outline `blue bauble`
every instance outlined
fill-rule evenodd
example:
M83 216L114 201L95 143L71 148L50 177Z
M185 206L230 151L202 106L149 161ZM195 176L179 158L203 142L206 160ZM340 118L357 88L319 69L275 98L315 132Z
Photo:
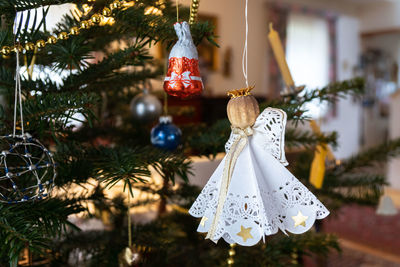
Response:
M181 130L177 126L173 124L171 116L161 116L159 124L152 128L151 133L151 143L156 147L162 149L171 151L176 149L180 143L182 134Z

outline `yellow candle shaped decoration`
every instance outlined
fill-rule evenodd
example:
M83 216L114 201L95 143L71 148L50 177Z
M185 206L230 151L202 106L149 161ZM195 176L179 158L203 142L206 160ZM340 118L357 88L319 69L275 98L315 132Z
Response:
M275 56L275 58L278 64L285 83L287 87L292 87L295 85L289 69L288 65L286 61L285 54L283 48L282 43L278 34L273 28L272 23L270 25L270 31L268 35L268 38Z
M315 188L320 189L321 189L323 184L325 173L325 161L327 154L327 150L325 145L318 145L316 149L314 154L314 158L311 165L309 181Z
M312 185L318 189L321 189L323 184L325 173L325 161L327 157L331 161L335 159L331 149L327 144L324 143L317 145L314 155L314 158L311 165L310 174L309 180ZM315 120L310 121L310 126L312 130L315 134L321 134L320 127L319 127Z
M310 126L312 130L315 134L321 134L321 132L320 128L315 120L311 120L310 122ZM334 155L333 154L333 153L329 146L326 146L326 155L328 159L328 160L332 161L336 160ZM324 145L326 145L325 143Z

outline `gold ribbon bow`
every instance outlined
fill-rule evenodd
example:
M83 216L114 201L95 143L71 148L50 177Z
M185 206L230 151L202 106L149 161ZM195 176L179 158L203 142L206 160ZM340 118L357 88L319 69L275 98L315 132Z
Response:
M253 135L253 129L250 127L244 129L238 128L232 128L233 134L240 136L233 143L225 158L225 162L218 200L216 211L213 221L207 234L206 239L210 239L216 243L218 242L212 239L217 229L218 224L225 202L233 171L237 160L240 154L248 142L248 136Z

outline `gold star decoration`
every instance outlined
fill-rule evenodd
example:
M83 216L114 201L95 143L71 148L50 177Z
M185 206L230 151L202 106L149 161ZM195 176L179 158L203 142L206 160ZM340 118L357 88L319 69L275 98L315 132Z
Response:
M252 228L251 227L247 228L246 228L242 226L241 227L241 231L238 233L236 234L241 237L242 237L244 242L248 241L246 240L252 238L253 238L253 237L250 232Z
M204 227L206 222L208 219L207 217L203 216L201 220L200 225Z
M308 216L304 216L301 212L302 211L298 211L298 214L296 216L292 216L292 218L294 221L294 227L296 227L300 225L302 225L304 228L306 225L306 221L308 218Z

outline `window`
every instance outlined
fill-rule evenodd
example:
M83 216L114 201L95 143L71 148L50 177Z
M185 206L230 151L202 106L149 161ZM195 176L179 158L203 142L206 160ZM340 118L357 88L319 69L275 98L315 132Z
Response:
M294 80L297 85L305 85L310 90L326 86L329 82L329 39L328 24L326 20L317 16L298 14L290 14L288 20L286 54L287 60ZM314 118L322 117L327 109L327 104L316 102L305 105L309 111L308 115Z

